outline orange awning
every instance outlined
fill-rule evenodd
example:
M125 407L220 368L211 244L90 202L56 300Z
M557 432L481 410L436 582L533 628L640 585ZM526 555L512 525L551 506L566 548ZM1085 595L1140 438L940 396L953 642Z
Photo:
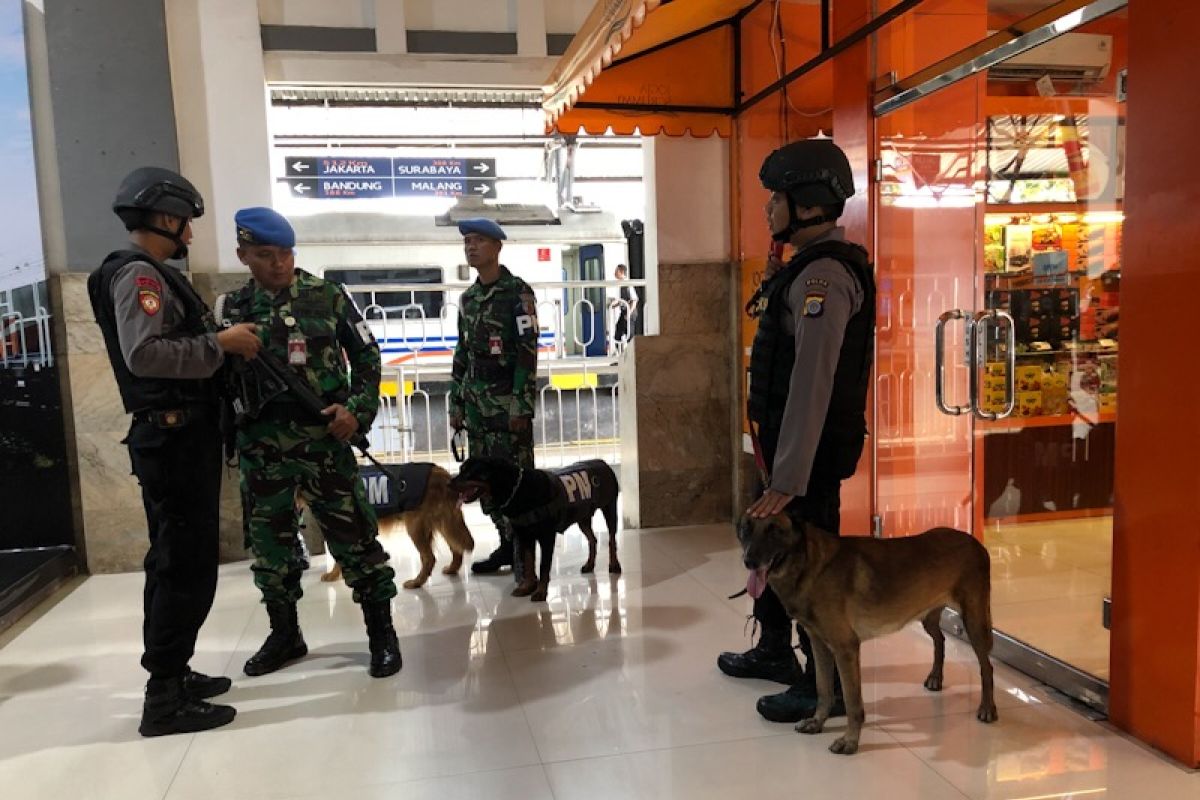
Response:
M734 22L747 9L756 5L758 0L599 0L544 86L547 128L575 134L581 127L596 135L612 127L616 133L632 133L707 136L715 132L725 137L731 134L737 80L738 58Z

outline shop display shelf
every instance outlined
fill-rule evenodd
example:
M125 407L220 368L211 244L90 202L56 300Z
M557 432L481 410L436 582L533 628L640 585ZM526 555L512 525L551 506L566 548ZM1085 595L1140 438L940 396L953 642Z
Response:
M976 420L975 424L985 431L997 431L1009 429L1020 429L1069 425L1078 420L1085 419L1099 424L1116 422L1117 416L1116 412L1101 412L1093 417L1086 418L1081 415L1072 414L1049 416L1013 417L997 420Z

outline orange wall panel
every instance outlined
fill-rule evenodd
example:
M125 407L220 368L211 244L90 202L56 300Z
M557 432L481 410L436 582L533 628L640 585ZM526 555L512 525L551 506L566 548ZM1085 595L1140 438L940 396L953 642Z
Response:
M1128 107L1125 256L1122 273L1121 398L1117 427L1111 653L1110 717L1116 724L1189 765L1200 766L1200 518L1195 505L1200 493L1200 427L1194 410L1200 393L1200 375L1188 355L1196 339L1194 288L1200 283L1200 215L1200 186L1193 167L1196 131L1200 128L1200 106L1184 100L1197 75L1194 38L1200 27L1200 3L1160 3L1154 8L1134 2L1129 13L1130 89Z

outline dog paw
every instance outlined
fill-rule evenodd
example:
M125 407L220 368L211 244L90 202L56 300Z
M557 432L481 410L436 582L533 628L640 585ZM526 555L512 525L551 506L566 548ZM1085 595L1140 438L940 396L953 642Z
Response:
M818 721L813 718L809 718L798 723L795 727L795 731L807 734L819 734L823 729L823 723Z
M619 562L610 563L609 570L610 574L622 574L622 567Z
M590 574L594 572L594 562L589 561L582 566L581 570L581 574Z
M982 722L987 723L992 723L998 721L998 712L994 705L988 706L981 705L977 713L977 719Z
M422 587L426 581L423 579L409 579L402 584L405 589L418 589Z
M924 686L927 690L937 692L942 690L943 686L943 680L942 676L937 676L931 675L924 681Z
M858 741L848 739L847 737L841 737L832 743L829 748L830 752L843 755L851 755L857 752L859 745Z
M323 582L335 582L339 580L341 576L337 573L332 571L326 573L321 576L320 580Z
M442 569L442 574L450 576L458 575L460 567L454 567L448 566Z

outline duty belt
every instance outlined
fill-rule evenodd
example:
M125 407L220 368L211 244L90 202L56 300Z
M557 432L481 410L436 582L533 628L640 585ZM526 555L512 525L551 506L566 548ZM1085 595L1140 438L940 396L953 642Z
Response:
M144 409L133 413L132 418L135 423L152 423L161 428L166 429L181 428L193 422L209 419L214 419L216 415L216 409L206 405L189 405L176 408L166 409Z

